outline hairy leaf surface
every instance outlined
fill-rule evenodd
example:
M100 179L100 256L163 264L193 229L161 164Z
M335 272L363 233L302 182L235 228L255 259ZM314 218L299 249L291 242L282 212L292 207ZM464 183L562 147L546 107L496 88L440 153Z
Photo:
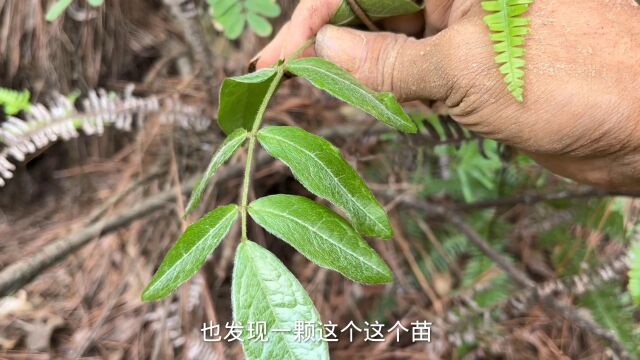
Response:
M320 323L320 317L313 303L300 283L271 252L248 240L241 243L237 250L232 282L232 304L234 321L245 326L242 336L243 340L242 344L247 359L271 359L275 360L286 359L311 359L318 360L329 359L327 343L319 338L320 325L316 325L316 330L309 341L297 341L294 331L297 322L310 322L316 324ZM249 338L249 332L246 328L248 323L266 322L268 340L264 342Z
M380 284L392 281L392 273L382 258L362 238L347 221L329 209L305 197L289 195L274 195L259 199L250 204L248 211L252 218L267 231L290 244L309 259L320 266L337 271L352 280L363 283L374 284Z
M238 150L248 137L248 132L244 129L238 129L228 136L215 154L214 154L206 171L195 187L193 191L185 212L185 216L191 213L199 204L202 198L202 196L209 182L213 177L218 169Z
M142 300L151 301L159 300L171 294L175 289L194 275L201 267L208 256L212 253L222 240L226 236L237 219L239 214L237 205L228 205L212 211L197 222L188 227L172 248L168 252L156 273L142 295Z
M364 235L388 239L392 236L392 230L387 215L359 175L345 160L339 150L326 140L321 137L311 134L300 128L281 126L264 128L258 134L258 140L271 155L285 163L292 171L294 175L308 190L317 195L328 200L345 211L349 216L356 230Z
M522 58L525 53L523 46L525 41L524 37L528 32L529 19L521 16L528 10L529 4L533 3L533 0L496 0L494 1L483 1L482 6L486 11L494 13L484 17L484 21L492 32L491 40L495 42L494 49L497 54L496 63L500 64L500 72L505 75L504 80L508 85L508 89L519 102L524 101L524 70L525 62Z
M247 130L251 130L260 107L277 72L274 68L270 68L242 76L225 79L221 88L220 97L220 102L218 114L218 121L219 125L226 134L230 134L237 129L242 128Z
M411 14L422 10L423 6L412 0L358 0L358 4L373 21L388 17ZM348 2L343 0L336 13L331 20L331 23L337 25L345 25L357 23L358 19L349 6Z
M376 93L360 84L353 76L343 69L332 63L319 58L305 58L292 61L288 64L286 70L310 81L313 85L350 104L369 114L388 125L401 131L409 133L415 133L417 128L414 122L404 111L393 95L389 93Z

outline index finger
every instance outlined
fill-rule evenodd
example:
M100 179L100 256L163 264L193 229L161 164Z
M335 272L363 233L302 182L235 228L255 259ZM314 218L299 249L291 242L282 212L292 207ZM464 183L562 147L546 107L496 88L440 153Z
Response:
M341 4L341 0L303 0L295 9L290 21L285 24L276 36L262 51L257 62L257 68L262 68L271 66L276 63L279 59L288 57L292 54L308 40L315 36L320 29L329 22ZM308 56L313 55L313 47L311 47L303 54Z

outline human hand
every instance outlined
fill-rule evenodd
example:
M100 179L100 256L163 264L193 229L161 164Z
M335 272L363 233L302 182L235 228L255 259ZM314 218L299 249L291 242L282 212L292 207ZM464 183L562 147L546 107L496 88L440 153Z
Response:
M422 22L412 16L399 21L389 20L387 25L394 30L410 33L426 25L427 32L435 35L419 40L395 33L371 33L326 25L339 5L341 0L306 1L302 0L291 20L262 53L257 66L264 67L290 54L307 39L317 34L315 49L307 50L304 55L318 55L345 68L373 90L394 92L401 100L427 99L441 101L455 120L479 135L509 144L526 153L550 170L581 182L618 190L640 190L640 94L637 90L640 79L640 8L631 0L538 1L530 6L531 32L526 38L525 103L517 103L508 91L494 61L495 54L482 18L485 14L477 0L429 0Z

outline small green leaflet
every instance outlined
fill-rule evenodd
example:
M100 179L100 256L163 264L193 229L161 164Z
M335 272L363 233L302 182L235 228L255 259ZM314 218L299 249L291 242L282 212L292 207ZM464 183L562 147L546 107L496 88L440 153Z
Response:
M358 0L358 4L373 21L388 17L411 14L422 10L423 6L418 4L412 0ZM356 23L358 19L356 15L352 11L347 1L343 1L336 13L331 20L331 23L335 25L350 25Z
M498 54L495 59L496 63L500 65L500 73L505 75L504 82L508 85L508 89L519 103L524 101L524 77L525 73L523 69L527 63L522 58L525 53L523 46L525 42L524 36L529 32L529 19L520 16L527 12L529 6L534 0L496 0L494 1L483 1L481 4L485 11L493 13L484 17L484 21L488 26L491 32L491 40L496 43L494 47L495 52Z
M329 359L328 344L321 339L320 317L313 303L300 283L272 253L247 239L238 246L232 280L232 297L233 317L236 323L245 325L251 322L266 322L268 341L263 342L250 339L249 331L243 331L242 336L243 340L242 345L247 359L291 360L306 359L322 360ZM309 341L298 341L293 331L297 322L318 324Z
M156 273L142 295L143 301L152 301L159 300L171 294L175 289L194 275L202 266L207 258L216 248L228 233L238 217L238 208L235 204L218 208L205 215L202 219L188 227L172 248L168 252Z
M74 0L59 0L51 6L48 10L46 16L46 20L50 22L53 21L62 15L65 11L71 4Z
M230 134L238 128L243 128L247 130L251 130L259 109L277 72L275 68L270 68L242 76L225 79L221 88L220 95L220 101L218 115L218 124L226 134Z
M365 183L358 174L345 160L339 150L323 138L309 133L302 129L294 127L279 126L263 128L258 134L258 140L268 153L285 163L292 171L294 175L308 190L317 195L328 200L345 211L349 216L356 230L363 235L386 239L391 238L393 234L388 217Z
M315 86L361 110L390 126L398 130L409 133L415 133L417 128L414 122L404 111L393 95L389 93L376 93L360 84L353 76L343 69L332 63L319 58L304 58L288 62L286 70L309 81Z
M240 147L244 143L248 136L248 132L244 129L237 129L232 134L227 137L221 146L212 158L206 171L195 187L193 191L185 212L185 216L191 213L199 204L202 198L202 196L209 182L216 172Z
M629 278L629 284L628 288L633 300L636 305L640 305L640 241L638 241L631 247L630 254L630 269L628 274Z
M71 4L74 0L59 0L51 6L48 10L45 19L50 22L55 20L62 15ZM87 0L90 6L95 7L103 6L104 0Z
M236 39L242 34L246 23L259 36L267 36L271 34L273 29L270 23L264 18L273 18L279 16L281 11L279 5L273 0L208 0L212 16L219 25L223 28L225 36L232 40Z
M392 273L384 261L361 237L346 220L327 208L305 197L289 195L275 195L258 199L249 205L248 212L255 221L269 232L288 243L309 259L320 266L334 270L339 272L348 278L357 282L371 284L384 284L392 281Z
M30 109L30 92L27 90L21 91L17 91L12 89L4 88L0 87L0 105L4 107L5 114L10 115L15 115L21 111Z

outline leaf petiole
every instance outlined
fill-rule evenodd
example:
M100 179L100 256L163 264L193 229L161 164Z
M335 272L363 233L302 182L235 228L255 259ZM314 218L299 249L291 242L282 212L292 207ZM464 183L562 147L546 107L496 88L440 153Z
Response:
M315 36L307 40L299 47L284 61L283 68L286 69L287 65L292 61L298 59L304 51L305 50L314 44L315 44L316 38Z
M277 72L259 108L252 128L248 136L249 138L249 142L241 195L241 200L239 206L241 214L241 241L247 241L247 216L248 197L254 156L257 138L257 133L260 128L262 121L268 105L276 92L284 76L284 63L282 62L276 65Z

